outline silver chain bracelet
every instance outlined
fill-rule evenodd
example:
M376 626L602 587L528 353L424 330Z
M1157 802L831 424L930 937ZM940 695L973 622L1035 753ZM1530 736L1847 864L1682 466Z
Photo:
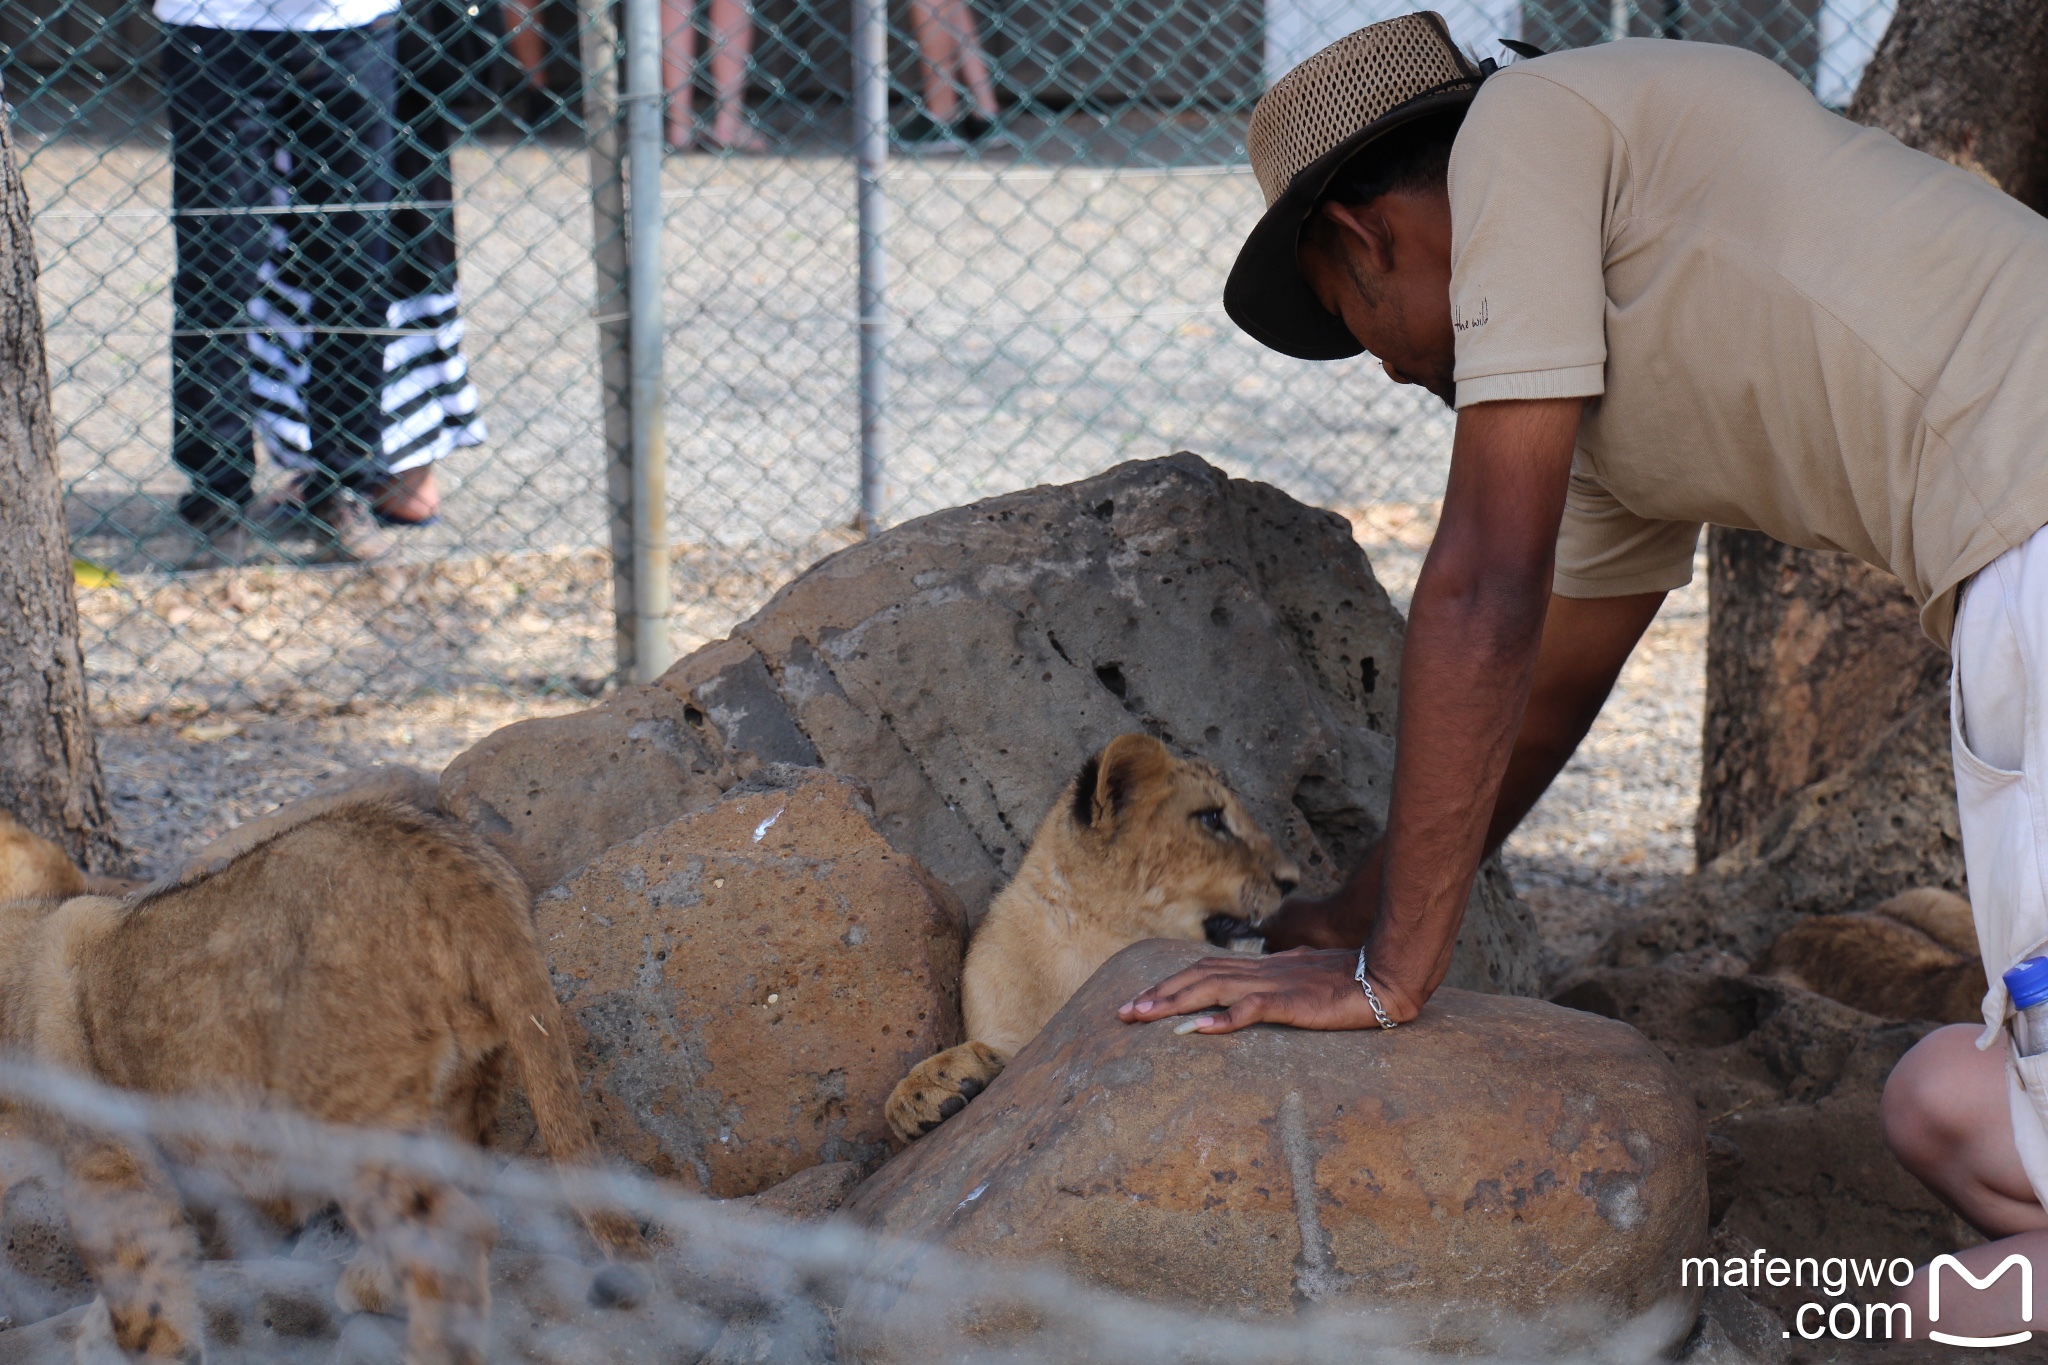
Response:
M1367 974L1367 962L1365 950L1361 945L1354 974L1354 978L1363 990L1366 999L1381 1029L1384 1030L1396 1028L1396 1024L1387 1014L1377 996Z

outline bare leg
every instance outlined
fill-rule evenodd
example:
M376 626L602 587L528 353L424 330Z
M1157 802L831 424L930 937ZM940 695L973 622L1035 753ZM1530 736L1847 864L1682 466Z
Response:
M958 65L957 41L953 29L941 19L935 6L945 0L912 0L910 9L913 32L920 53L927 115L934 123L945 125L956 122L959 112L959 92L953 78Z
M2004 1056L2000 1048L1980 1052L1975 1046L1977 1025L1950 1025L1927 1036L1902 1059L1887 1082L1881 1107L1887 1144L1904 1167L1978 1229L1993 1237L2048 1230L2048 1215L2038 1203L2020 1160L2012 1134Z
M541 0L502 0L505 25L511 52L525 74L527 87L535 91L546 91L545 61L545 37L540 10Z
M680 148L688 146L692 135L696 49L696 33L693 21L695 0L662 0L663 32L663 83L667 96L667 139L670 146Z
M1901 1164L1970 1223L1997 1240L1957 1255L1980 1278L2014 1252L2030 1258L2033 1264L2048 1267L2048 1216L2032 1191L2013 1139L2003 1050L1978 1051L1976 1025L1950 1025L1927 1036L1900 1061L1887 1082L1881 1109L1886 1141ZM1986 1290L1973 1290L1958 1276L1943 1274L1941 1318L1929 1324L1927 1270L1923 1267L1905 1296L1914 1313L1915 1336L1924 1338L1929 1326L1955 1336L1995 1336L2027 1329L2031 1324L2021 1321L2018 1276L2010 1272Z
M954 82L964 84L978 113L986 119L994 120L998 112L993 86L972 13L965 0L934 0L939 24L949 31L953 45L951 74Z
M440 498L434 466L430 464L413 467L393 477L375 496L374 504L378 510L395 521L408 524L423 523L438 514Z
M711 137L717 145L734 150L759 153L768 150L765 140L745 122L744 101L753 27L748 0L710 0L711 67L716 99L716 113Z

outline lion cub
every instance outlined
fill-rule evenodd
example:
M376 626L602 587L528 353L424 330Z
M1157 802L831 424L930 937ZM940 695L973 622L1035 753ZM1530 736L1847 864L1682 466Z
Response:
M18 900L96 894L119 895L140 887L142 882L81 872L57 844L28 830L13 815L0 810L0 903Z
M1299 870L1278 851L1213 768L1198 760L1178 758L1152 736L1129 733L1112 741L1086 763L1042 821L1016 876L995 898L971 940L963 975L963 1006L968 1042L921 1062L893 1091L884 1109L893 1131L906 1142L921 1136L974 1098L1099 967L1123 947L1150 938L1208 939L1220 945L1263 920L1298 882Z
M1936 888L1920 888L1899 894L1863 913L1811 916L1782 933L1752 967L1755 973L1777 977L1852 1007L1883 1017L1956 1023L1979 1021L1987 985L1969 902L1954 893Z
M398 801L372 799L318 809L219 863L124 901L92 896L0 906L0 1043L45 1064L149 1095L206 1097L234 1110L285 1109L328 1123L480 1139L493 1114L506 1061L517 1067L548 1150L557 1161L591 1163L595 1152L566 1035L531 923L528 892L508 865L465 826ZM191 1273L197 1245L153 1145L83 1128L47 1112L35 1116L63 1159L74 1238L103 1298L94 1332L127 1353L167 1359L198 1359L203 1329ZM461 1192L404 1168L361 1168L340 1201L363 1246L337 1291L345 1309L408 1307L407 1361L481 1362L485 1357L491 1219ZM606 1253L646 1258L638 1225L615 1211L584 1215ZM223 1158L253 1200L278 1203L280 1190L249 1187L263 1175L227 1150L185 1151L180 1156Z

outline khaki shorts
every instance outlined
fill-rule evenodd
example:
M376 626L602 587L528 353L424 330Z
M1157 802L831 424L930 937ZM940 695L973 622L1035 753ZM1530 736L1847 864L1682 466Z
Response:
M2010 1005L2000 977L2012 964L2048 951L2048 528L1974 575L1963 594L1951 648L1954 665L1951 692L1952 744L1962 838L1976 928L1990 986L1984 1005L1986 1028L1978 1047L2006 1047L2014 1137L2037 1198L2048 1208L2048 1054L2022 1059L2013 1054L2005 1023Z

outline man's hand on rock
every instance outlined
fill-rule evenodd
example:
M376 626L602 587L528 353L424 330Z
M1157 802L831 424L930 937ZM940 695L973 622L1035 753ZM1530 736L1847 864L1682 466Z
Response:
M1119 1017L1127 1024L1195 1014L1192 1031L1213 1034L1229 1033L1253 1023L1265 1022L1318 1030L1376 1029L1378 1021L1353 975L1357 960L1356 949L1317 950L1302 948L1262 958L1207 958L1154 986L1119 1008ZM1390 1018L1397 1023L1416 1017L1421 1001L1374 974L1373 986Z

